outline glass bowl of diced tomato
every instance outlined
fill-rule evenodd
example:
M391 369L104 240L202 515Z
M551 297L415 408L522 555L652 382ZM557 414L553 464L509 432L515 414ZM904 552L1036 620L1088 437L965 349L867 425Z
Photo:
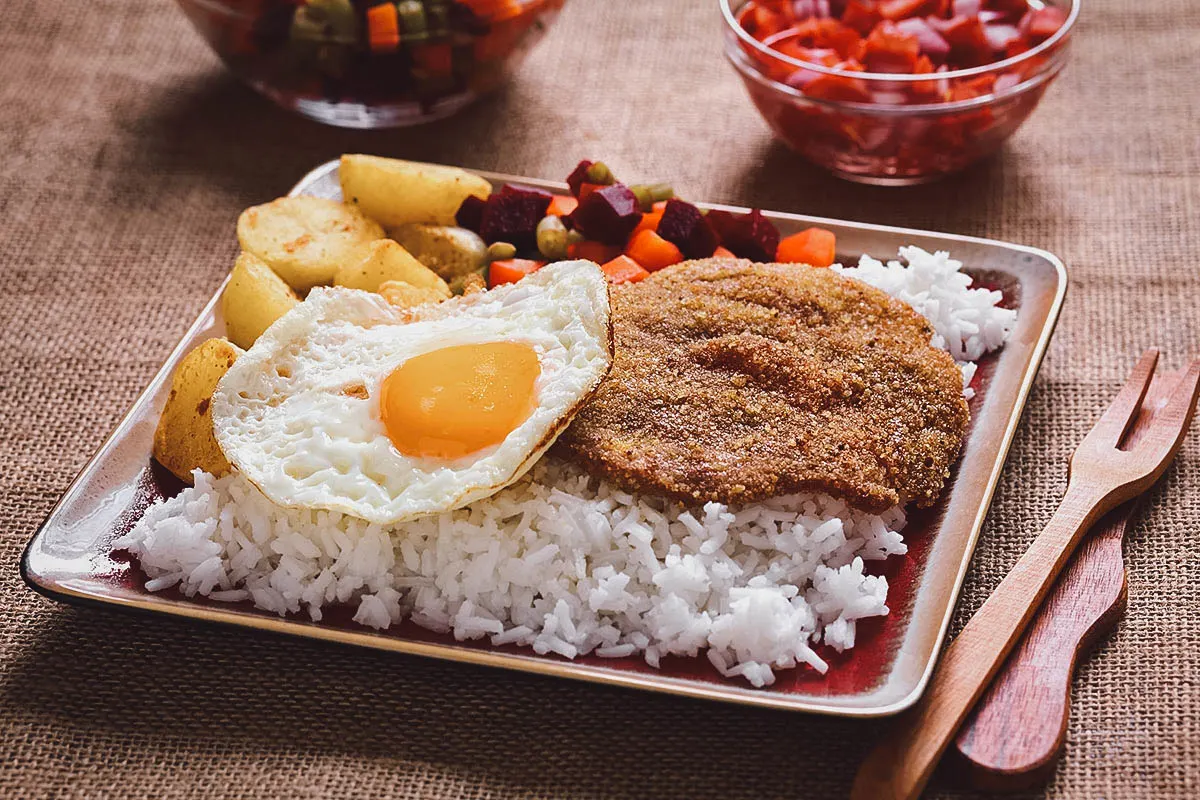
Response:
M725 51L761 114L779 138L809 160L848 180L879 185L907 185L935 180L995 153L1031 114L1067 61L1071 32L1079 12L1079 0L719 0L726 22Z
M176 0L195 28L236 75L279 105L329 124L354 128L378 128L408 125L448 116L504 83L556 17L564 0L264 0Z

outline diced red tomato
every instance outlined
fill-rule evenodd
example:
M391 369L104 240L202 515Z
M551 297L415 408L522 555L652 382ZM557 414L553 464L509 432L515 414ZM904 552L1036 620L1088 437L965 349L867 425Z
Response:
M1053 36L1066 21L1066 14L1058 7L1047 6L1040 9L1032 10L1022 19L1022 27L1025 33L1035 44L1043 41Z
M916 36L903 31L893 22L885 20L875 27L866 40L864 62L868 70L874 72L901 73L911 73L914 69L921 53L920 42Z
M840 0L831 4L774 0L748 0L737 17L745 29L766 46L788 57L830 66L831 55L867 71L899 74L914 72L924 55L934 64L957 69L987 64L1022 53L1052 36L1066 23L1067 16L1060 6L1031 7L1028 0ZM806 91L813 82L812 70L805 74L793 65L751 52L771 78ZM818 91L828 92L827 82L817 82Z

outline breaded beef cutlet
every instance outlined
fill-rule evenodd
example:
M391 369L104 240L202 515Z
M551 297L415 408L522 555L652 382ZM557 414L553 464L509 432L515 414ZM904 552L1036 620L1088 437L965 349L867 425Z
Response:
M969 417L959 368L947 353L931 346L932 326L911 307L874 288L827 270L801 266L712 259L682 263L658 272L639 283L613 287L615 358L611 374L559 439L556 452L628 490L667 495L678 500L747 503L804 490L828 492L866 510L879 511L898 503L931 504L937 497L962 444Z

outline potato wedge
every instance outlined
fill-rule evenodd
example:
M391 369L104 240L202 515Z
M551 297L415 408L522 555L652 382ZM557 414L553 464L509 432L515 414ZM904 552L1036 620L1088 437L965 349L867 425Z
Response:
M431 269L448 282L458 277L478 270L487 263L487 245L477 233L460 227L412 223L389 230L389 235L399 243L423 264Z
M394 240L382 239L364 245L339 268L334 278L335 285L375 292L386 281L402 281L413 286L434 291L444 298L451 295L446 282L430 269L423 265Z
M304 293L314 286L331 282L340 264L364 243L382 238L385 234L380 225L353 206L323 198L298 196L280 198L269 203L246 209L239 218L237 226L238 239L242 249L262 259L297 292Z
M170 393L156 429L152 450L153 457L188 485L192 483L192 471L197 468L214 475L222 475L232 468L214 437L211 404L212 395L220 379L244 351L226 339L214 338L201 343L184 358L173 376Z
M350 154L341 156L339 175L345 202L356 205L367 215L389 228L411 223L454 225L456 212L464 199L471 194L485 199L492 190L488 181L462 169L365 155Z
M418 287L401 280L389 280L380 285L378 292L390 304L399 308L406 309L432 302L440 302L446 298L437 290L426 287Z
M238 256L223 294L222 305L227 338L240 348L248 349L261 334L275 321L300 302L296 293L262 260L250 253L243 252Z

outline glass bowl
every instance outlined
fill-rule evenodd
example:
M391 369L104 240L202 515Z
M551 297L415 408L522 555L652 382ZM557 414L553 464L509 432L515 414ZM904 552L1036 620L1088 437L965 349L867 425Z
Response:
M739 15L750 0L719 0L725 21L725 54L743 81L753 102L778 137L798 153L846 180L877 185L910 185L935 180L993 154L1026 121L1067 61L1071 33L1079 12L1079 0L1046 0L1042 5L1059 7L1067 20L1051 37L1021 54L982 66L923 75L857 72L792 58L761 43L739 24ZM812 97L804 91L818 76L822 82L822 97Z
M377 0L176 0L188 19L234 74L279 105L325 123L352 128L380 128L410 125L448 116L504 83L556 17L565 0L402 0L386 4Z

